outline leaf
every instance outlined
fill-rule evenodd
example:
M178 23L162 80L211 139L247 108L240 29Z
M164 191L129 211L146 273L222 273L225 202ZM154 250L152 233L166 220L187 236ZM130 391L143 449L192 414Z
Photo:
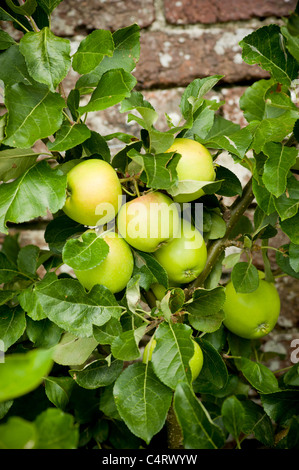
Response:
M252 184L253 192L257 201L258 206L268 215L272 214L275 210L274 200L274 196L261 184L254 178L253 177Z
M106 56L112 57L114 49L114 45L112 35L110 31L106 30L94 30L84 39L81 42L76 52L73 56L73 60L72 65L74 70L81 74L85 74L92 71L102 60Z
M130 26L116 30L112 36L114 44L114 49L112 57L105 56L99 65L90 73L80 77L76 84L76 88L92 87L97 86L98 83L103 74L109 70L123 68L126 72L130 72L134 69L139 58L140 50L139 35L140 37L140 28L136 23Z
M20 304L24 310L30 318L35 321L39 321L46 318L46 316L40 303L38 299L37 294L38 290L43 288L46 285L50 284L57 279L56 273L51 272L44 276L42 280L35 284L30 285L27 289L23 289L20 293L18 297Z
M93 335L97 342L102 345L109 344L111 345L116 337L118 337L122 332L122 327L120 321L114 318L111 318L106 324L100 327L96 326L93 327Z
M115 70L110 70L104 73L92 95L88 104L79 108L79 111L81 115L87 112L104 110L122 101L125 97L129 96L132 89L136 84L136 79L129 73L121 69L113 69Z
M242 405L244 412L244 420L242 426L242 432L248 435L250 434L254 434L255 438L261 442L266 446L271 447L274 445L274 432L271 420L268 416L264 411L262 407L250 400L242 401Z
M121 420L121 418L117 410L114 398L113 393L114 384L111 385L102 389L100 397L100 403L99 408L105 415L106 416L116 420Z
M18 178L30 168L34 165L39 154L30 149L8 149L0 151L0 181L6 182L9 180Z
M103 286L97 285L87 294L79 282L74 279L58 279L47 285L43 288L37 291L37 297L44 311L49 319L65 330L80 337L91 337L93 330L93 324L99 326L104 324L113 316L119 316L123 309L118 305L113 294L108 289Z
M134 251L135 263L139 268L146 266L154 277L154 278L158 283L163 285L166 288L168 288L168 276L165 270L159 263L151 254L143 252Z
M140 357L140 351L138 347L138 344L141 338L140 337L137 330L129 330L123 332L118 336L114 339L111 345L111 351L112 355L118 359L125 361L129 361L137 359ZM141 328L142 333L144 333L145 328L143 325Z
M26 320L27 324L26 333L28 337L34 344L34 348L43 348L48 349L58 344L60 340L63 330L46 318L42 320L36 321L32 320L29 316Z
M23 83L29 85L33 85L34 81L28 72L24 57L20 52L18 45L13 45L4 52L0 53L0 79L3 80L4 84L8 86L14 85L16 83Z
M202 350L204 357L203 366L201 371L198 377L193 383L193 388L196 393L203 393L214 394L218 392L223 389L226 385L228 380L228 374L226 366L221 356L213 345L208 341L204 340L200 340L199 344Z
M286 385L293 386L299 386L299 363L295 364L283 375L283 381Z
M98 344L97 340L92 337L82 338L75 336L70 333L65 333L62 338L59 344L55 347L54 351L53 358L55 362L61 365L81 365L87 360Z
M299 273L298 273L292 268L290 264L290 260L288 251L289 249L289 245L284 245L279 249L282 251L277 251L276 254L276 261L278 265L282 270L282 271L291 276L297 279L299 279Z
M242 48L242 57L245 62L251 65L253 64L257 64L265 70L269 71L274 78L279 82L283 84L290 85L291 81L297 76L298 66L296 62L286 49L280 31L280 26L272 24L260 28L247 36L239 43Z
M263 151L268 157L264 167L263 181L268 191L278 197L285 191L287 182L287 176L290 169L295 163L298 152L297 148L286 147L278 143L269 142L264 145Z
M63 262L76 270L86 270L94 268L102 263L109 253L109 247L105 240L93 232L87 232L82 235L81 239L69 239L64 246L62 254Z
M109 163L110 163L111 159L110 150L106 141L104 137L103 137L98 133L94 131L91 131L91 135L88 139L84 141L83 146L84 151L86 155L87 156L91 156L95 154L96 154L100 155L103 159ZM112 168L115 168L114 164Z
M206 332L212 332L219 328L222 320L221 319L219 325L219 317L224 319L224 315L220 314L220 313L225 301L225 292L223 287L218 287L208 290L204 289L195 289L192 302L185 303L184 310L190 314L189 320L191 324L195 329Z
M244 357L237 360L237 366L241 371L245 377L253 387L262 393L272 393L278 391L279 389L278 383L276 378L272 371L262 364L252 361Z
M59 170L50 168L46 161L41 161L29 169L19 178L10 183L0 185L0 231L7 234L6 221L17 223L28 221L36 217L47 215L48 208L53 214L64 206L66 195L66 176L61 174Z
M10 281L15 278L18 274L18 271L16 267L3 253L4 252L0 252L0 283L5 283Z
M274 391L274 393L267 393L261 395L261 399L263 407L268 416L276 423L283 425L287 423L289 419L294 416L298 415L299 397L298 390L285 390L281 391Z
M40 83L46 84L53 93L59 84L66 76L71 65L70 52L70 41L67 39L55 36L48 27L44 27L38 32L28 32L22 37L19 44L20 50L25 59L29 73L34 80Z
M77 123L72 124L66 121L57 132L55 135L55 140L52 142L48 142L47 146L50 151L56 151L60 152L65 151L74 147L86 141L90 136L91 132L86 125L82 123L76 124Z
M61 254L67 239L72 236L83 232L87 229L82 225L63 214L58 216L48 223L45 232L45 240L49 245L50 250L57 254Z
M250 263L242 262L238 262L233 268L231 275L231 280L235 289L239 293L249 293L253 292L257 289L259 285L259 281L258 270Z
M35 349L25 353L6 354L5 361L0 368L0 380L1 384L0 395L0 401L10 400L21 396L28 393L36 388L41 382L44 377L49 374L53 364L52 356L54 352L51 350Z
M191 340L192 329L189 325L179 323L173 324L164 322L160 324L155 333L156 346L153 352L152 359L153 368L155 373L162 382L170 388L175 389L177 385L180 381L191 382L191 374L189 362L194 353L194 347Z
M75 383L73 379L69 377L53 377L49 376L45 378L45 392L48 398L56 407L61 409L61 411L65 409L69 401L71 393Z
M260 121L264 120L265 106L265 95L268 90L272 87L274 83L273 79L264 79L255 82L250 86L245 89L245 91L241 97L239 102L241 110L243 110L244 116L248 122L255 121L255 120Z
M227 168L223 166L216 166L216 180L223 180L220 189L216 192L218 194L229 197L237 195L242 195L242 186L240 181L236 175L231 171Z
M130 430L137 436L142 438L148 445L154 435L158 433L163 427L165 422L168 410L171 404L172 396L171 390L161 383L152 370L151 364L135 363L125 369L116 381L114 388L114 397L118 412Z
M283 26L281 28L281 32L285 38L286 40L286 46L291 55L294 57L297 62L299 62L299 56L298 52L299 44L299 40L298 36L294 35L292 35L289 31L287 27Z
M16 295L16 293L15 291L7 290L0 290L0 306L4 305L5 304L10 300Z
M100 359L92 362L82 369L80 370L70 370L69 372L72 377L79 386L88 389L96 389L100 387L105 387L115 382L115 381L122 371L123 367L123 362L118 360L113 360L110 365L104 360Z
M38 438L36 429L34 423L29 422L20 417L13 416L8 419L8 421L0 425L0 449L31 449L35 448Z
M212 212L210 213L211 217L211 226L210 230L207 235L208 239L214 240L217 239L223 238L226 232L226 224L222 217L218 214L216 212Z
M26 15L31 16L34 12L36 9L37 5L36 0L26 0L23 4L19 6L15 5L13 1L11 0L6 0L7 5L11 8L12 11L18 14L26 16Z
M51 15L52 11L63 1L61 0L36 0L37 2L44 10L48 15Z
M25 314L23 310L19 306L11 309L7 306L0 306L0 339L2 340L4 347L4 352L6 352L10 346L14 344L23 334L26 327L26 323Z
M38 435L38 449L76 449L78 444L79 436L78 424L74 424L74 417L71 415L55 408L49 408L40 414L39 414L35 421L35 423Z
M203 96L211 90L218 82L224 75L215 75L200 79L199 78L192 81L185 89L183 94L181 98L180 107L183 116L186 120L190 119L196 110L200 105L202 101Z
M0 50L5 50L9 48L12 45L16 44L15 40L9 35L6 31L0 30Z
M5 104L9 112L6 130L6 138L3 143L12 147L26 148L32 147L37 140L45 138L56 132L62 123L62 110L65 105L63 98L57 93L53 93L43 86L24 85L23 83L17 83L13 85L6 87L5 98Z
M245 419L245 415L244 410L240 401L234 395L225 399L222 405L221 409L221 413L223 421L224 426L235 439L238 439L240 433Z
M174 396L174 410L179 423L182 429L185 449L220 449L224 444L225 439L221 428L214 424L210 416L202 403L196 397L187 383L179 383L176 388Z
M280 226L283 232L290 238L291 242L295 244L299 244L299 214L297 211L297 214L292 217L285 220L280 223Z
M297 273L299 273L299 246L298 244L290 243L289 248L289 255L290 265L293 270Z
M243 159L251 143L252 139L252 134L249 126L243 128L231 133L232 128L229 126L229 133L218 134L214 136L209 134L213 133L213 127L210 132L204 139L198 138L196 140L201 143L210 148L217 148L226 150L241 159Z
M31 275L35 278L37 267L38 269L38 261L40 252L40 248L38 246L34 245L25 245L27 246L21 248L18 254L17 264L18 264L19 271Z

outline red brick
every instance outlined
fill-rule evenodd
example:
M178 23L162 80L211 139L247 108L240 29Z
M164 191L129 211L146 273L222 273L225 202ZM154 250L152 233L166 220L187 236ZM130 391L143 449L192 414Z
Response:
M283 0L227 0L182 0L178 1L172 0L164 0L164 6L165 14L167 22L174 24L190 24L201 23L208 24L222 22L241 20L247 20L251 18L262 18L272 16L280 17L288 15L296 7L296 0L283 1Z

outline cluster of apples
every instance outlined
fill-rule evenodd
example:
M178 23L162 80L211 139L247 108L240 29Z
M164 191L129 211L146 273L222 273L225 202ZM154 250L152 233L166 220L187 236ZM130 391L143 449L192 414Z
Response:
M186 220L182 219L177 203L195 200L203 194L202 188L192 193L178 195L173 199L168 195L158 191L149 191L122 204L122 188L117 173L109 163L98 159L90 159L82 162L71 169L67 174L68 194L64 208L65 214L79 223L92 227L102 226L112 221L116 221L115 230L109 230L100 234L109 246L109 252L105 260L96 268L74 272L82 285L89 290L96 284L102 284L115 293L124 289L132 275L134 263L131 247L144 252L152 253L168 274L169 280L172 285L187 283L195 279L204 268L207 257L206 245L200 232ZM178 152L182 155L177 166L178 180L214 181L215 177L212 157L209 151L199 143L190 139L177 138L167 152Z

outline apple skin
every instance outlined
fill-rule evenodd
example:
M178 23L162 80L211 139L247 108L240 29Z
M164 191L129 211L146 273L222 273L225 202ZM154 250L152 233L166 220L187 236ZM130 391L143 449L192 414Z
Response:
M170 283L186 284L192 281L201 273L205 266L207 259L207 249L201 233L185 220L182 220L180 236L175 238L167 244L159 248L154 255L158 262L163 266L167 273Z
M122 195L122 188L116 172L112 166L105 161L97 159L89 159L81 162L70 170L67 174L67 188L70 195L67 198L63 209L66 215L77 222L84 225L91 226L103 225L112 220L117 215L119 204L119 199Z
M204 181L214 182L216 175L213 164L213 159L209 151L201 144L191 139L185 138L177 138L167 151L168 152L176 152L182 155L176 168L179 181L187 180ZM199 198L204 194L204 190L200 189L195 192L176 195L173 200L176 202L182 203L190 202Z
M203 354L201 349L197 342L193 339L192 340L192 341L194 345L194 354L190 360L189 363L190 368L192 376L192 383L197 378L203 366ZM150 360L151 362L153 352L156 346L156 341L155 339L151 339L147 344L144 349L143 356L143 363L147 364Z
M224 325L233 333L245 339L257 339L262 337L269 333L275 327L280 311L280 297L274 284L260 279L258 288L253 293L237 293L231 281L225 286L226 296L226 300L223 309L225 314Z
M109 246L109 252L107 256L99 266L85 271L74 270L75 275L79 281L87 290L91 290L94 285L99 284L103 285L109 289L113 293L119 292L125 288L133 272L134 263L132 251L124 239L114 232L108 232L102 237Z
M128 202L121 207L117 218L117 224L119 232L131 246L141 251L148 252L153 252L157 250L160 245L172 239L177 233L179 229L179 212L173 200L165 194L158 192L151 192L134 199Z

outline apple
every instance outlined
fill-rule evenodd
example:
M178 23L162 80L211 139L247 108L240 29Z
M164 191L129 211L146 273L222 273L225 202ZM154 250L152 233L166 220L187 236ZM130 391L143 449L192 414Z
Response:
M171 146L166 152L176 152L182 155L176 168L179 182L189 180L200 182L214 182L216 175L213 164L213 159L209 151L201 144L191 139L185 138L176 138ZM192 201L201 197L204 193L203 189L200 188L194 192L188 193L182 193L175 196L173 201L181 203Z
M226 300L223 309L225 314L224 325L233 333L245 339L255 339L263 337L273 329L279 316L280 310L280 299L275 285L260 278L258 289L251 293L237 293L231 281L225 286Z
M187 221L183 219L181 223L181 230L180 235L175 238L167 244L159 248L153 255L166 271L170 282L181 284L188 283L197 278L204 268L207 260L207 249L203 238L200 232Z
M97 159L91 159L80 162L67 173L67 189L68 195L63 209L66 215L77 222L89 226L103 225L114 219L118 211L119 203L119 199L122 195L122 188L116 172L112 166L105 161Z
M201 349L198 343L193 339L192 340L194 347L194 354L190 360L189 364L192 376L192 383L197 378L202 368L203 364L203 354ZM147 344L144 349L143 356L143 363L147 364L150 360L151 362L153 352L156 346L156 341L153 337Z
M160 192L150 192L128 202L121 207L117 219L117 224L119 232L131 246L141 251L148 252L155 252L161 245L170 240L176 235L179 229L179 214L177 206L170 197Z
M94 268L86 270L74 270L75 275L79 281L87 290L91 290L94 285L99 284L103 285L109 289L113 293L119 292L125 288L133 273L134 262L132 252L128 244L115 232L105 232L101 235L109 247L109 253L102 263Z

